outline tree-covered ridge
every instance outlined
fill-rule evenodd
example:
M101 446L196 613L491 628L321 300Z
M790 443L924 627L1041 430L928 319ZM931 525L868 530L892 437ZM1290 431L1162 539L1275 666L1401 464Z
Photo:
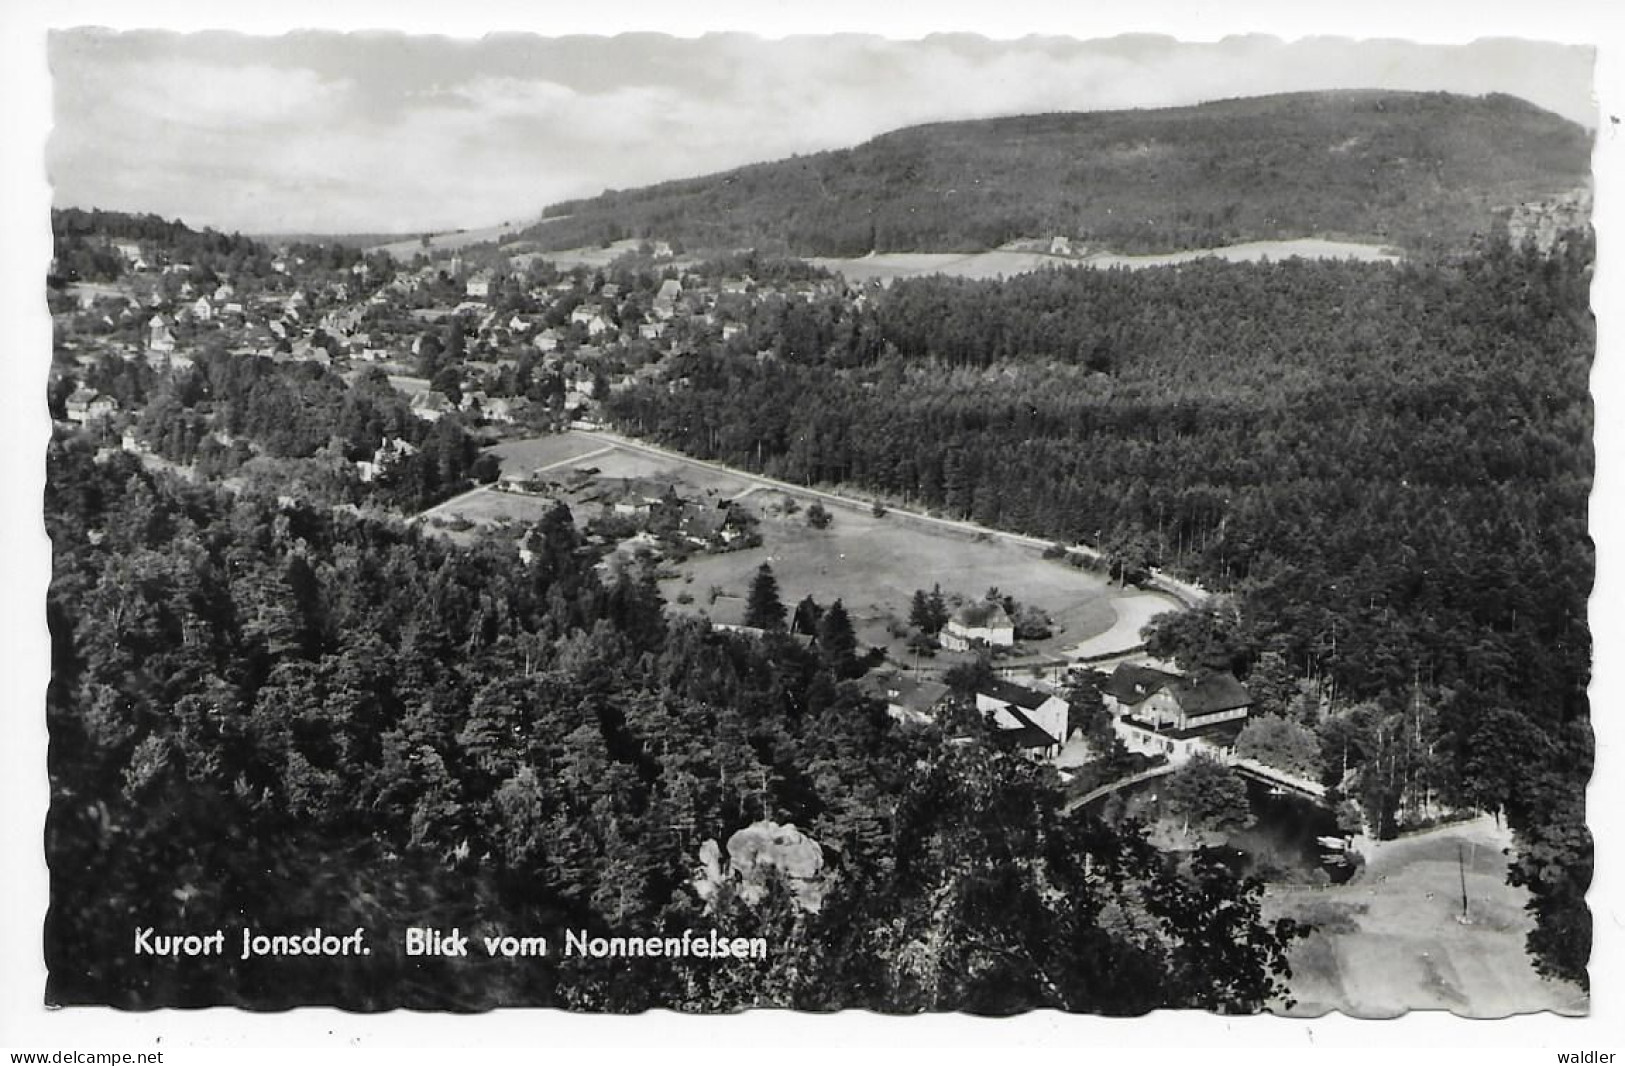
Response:
M976 738L983 727L970 712L929 730L899 731L878 705L837 681L825 656L785 634L755 640L664 617L651 572L600 578L567 510L558 508L532 532L526 564L500 539L458 550L403 526L244 491L234 494L151 473L132 457L64 437L52 444L45 508L56 561L48 608L54 648L48 712L53 800L47 836L53 900L45 934L51 1002L126 1006L329 1003L362 1009L549 1005L598 1010L722 1010L751 1005L1004 1013L1041 1006L1125 1014L1169 1006L1255 1011L1279 992L1289 928L1259 921L1258 887L1207 863L1167 860L1136 834L1063 814L1048 775ZM625 960L408 958L400 947L406 927L427 925L478 933L659 935L693 928L769 937L770 959L745 969L669 959ZM834 880L815 914L776 890L755 904L730 886L705 903L692 886L702 845L761 819L795 823L822 844ZM250 926L271 933L370 929L370 958L147 958L131 954L133 931L147 925L174 932Z
M1592 750L1586 698L1591 646L1584 615L1594 573L1586 510L1592 475L1590 241L1577 234L1552 257L1494 240L1469 256L1397 266L1338 263L1210 264L1133 272L1051 271L994 283L934 278L898 282L857 310L836 304L766 307L731 351L690 357L677 390L631 389L610 404L620 424L688 452L800 482L843 482L957 517L1059 540L1093 542L1134 571L1157 565L1232 595L1230 611L1172 618L1154 638L1156 650L1248 673L1259 664L1283 692L1307 679L1330 710L1312 710L1334 785L1352 768L1374 825L1387 829L1428 795L1507 813L1524 840L1517 876L1533 883L1542 920L1537 957L1555 972L1581 979L1589 942L1583 896L1590 860L1583 828L1583 789Z
M696 248L758 247L805 255L853 256L875 251L979 251L1017 239L1060 235L1121 252L1163 251L1307 236L1338 237L1417 249L1462 246L1471 235L1492 230L1497 209L1566 192L1589 183L1590 135L1581 127L1510 96L1362 91L1285 94L1166 109L1025 116L927 125L886 134L863 145L555 205L548 220L521 235L548 248L568 248L628 237L660 237Z

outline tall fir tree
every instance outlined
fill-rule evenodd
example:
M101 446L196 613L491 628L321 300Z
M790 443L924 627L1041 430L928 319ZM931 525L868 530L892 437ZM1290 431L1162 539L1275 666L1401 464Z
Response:
M853 626L841 600L837 599L824 614L819 625L818 641L820 653L828 669L836 678L851 678L861 672L856 656L857 642Z
M765 630L776 630L785 628L786 610L779 597L778 585L771 566L765 562L758 568L748 595L745 625Z

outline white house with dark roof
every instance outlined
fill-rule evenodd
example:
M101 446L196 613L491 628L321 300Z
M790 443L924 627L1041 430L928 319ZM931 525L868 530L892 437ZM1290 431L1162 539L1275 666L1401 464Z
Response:
M989 601L982 601L961 606L950 618L939 637L944 648L957 651L965 651L975 647L1009 647L1015 644L1014 624L1002 605Z
M148 331L147 348L149 352L159 354L167 354L174 351L176 342L167 319L161 314L156 314L148 321Z
M859 686L866 695L886 703L889 716L896 721L920 724L929 722L948 695L949 687L941 682L911 678L901 674L870 674L861 679Z
M81 387L73 392L66 400L65 411L68 420L81 424L116 413L118 404L112 398L104 396L87 387Z
M1070 704L1060 696L1032 689L1005 680L995 679L978 687L975 698L977 710L989 716L1003 739L1031 755L1046 758L1055 756L1065 742L1069 728Z
M1120 663L1101 688L1106 706L1114 715L1114 730L1130 750L1150 754L1165 754L1174 762L1184 762L1199 749L1228 750L1250 713L1253 698L1234 676L1226 672L1208 671L1189 677L1131 663Z
M445 394L434 390L422 390L412 395L409 402L411 413L417 418L428 421L437 421L445 415L454 412L456 408Z

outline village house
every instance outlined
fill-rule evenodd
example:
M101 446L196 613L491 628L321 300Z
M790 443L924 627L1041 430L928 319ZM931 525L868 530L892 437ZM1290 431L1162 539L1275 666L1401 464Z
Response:
M150 354L168 354L174 352L176 341L170 329L168 320L161 314L156 314L148 321L148 331L147 348Z
M483 416L488 422L509 424L515 422L529 402L521 397L512 398L496 397L483 402Z
M107 417L117 412L119 405L111 398L102 395L92 389L83 387L74 391L67 399L65 405L65 413L68 420L82 425L99 418Z
M571 313L570 320L571 324L584 325L589 337L594 337L602 334L611 328L611 324L597 305L589 304L584 304L574 309Z
M1114 730L1130 750L1148 754L1164 754L1175 763L1186 761L1199 749L1228 750L1249 714L1253 698L1234 676L1226 672L1210 671L1189 677L1141 665L1122 662L1101 687L1105 705L1114 715Z
M1002 605L988 601L963 605L951 616L939 637L942 646L948 650L965 651L980 647L1011 647L1015 643L1013 623Z
M615 513L623 515L648 514L656 505L671 506L681 506L681 497L678 482L641 478L614 478L601 480L597 484L594 498L610 507Z
M465 292L468 297L484 300L489 297L492 283L492 276L488 273L482 271L470 276L465 285Z
M1035 690L1007 681L996 679L978 687L975 698L977 710L990 717L993 724L1000 732L1000 739L1037 758L1051 758L1059 752L1067 737L1070 709L1068 702L1060 696Z
M889 716L896 721L914 724L928 724L949 693L948 686L938 681L919 680L895 673L866 675L859 683L860 689L871 698L885 702Z
M443 416L456 410L455 406L445 394L434 390L421 390L411 395L410 408L413 416L426 421L437 421Z
M356 465L360 481L371 482L387 471L389 467L404 458L417 454L419 449L404 439L398 438L386 438L376 450L371 460L358 461Z

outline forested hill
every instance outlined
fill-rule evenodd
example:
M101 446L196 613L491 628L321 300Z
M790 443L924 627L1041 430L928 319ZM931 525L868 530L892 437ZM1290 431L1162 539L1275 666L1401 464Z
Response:
M1121 252L1167 251L1255 240L1321 236L1380 242L1410 249L1457 245L1494 224L1496 209L1571 190L1589 181L1590 136L1584 128L1512 96L1344 90L1238 99L1170 109L1037 115L918 126L883 135L863 145L555 205L526 236L553 250L627 237L675 239L691 247L749 246L804 255L851 256L876 251L977 251L1022 238L1062 235Z

